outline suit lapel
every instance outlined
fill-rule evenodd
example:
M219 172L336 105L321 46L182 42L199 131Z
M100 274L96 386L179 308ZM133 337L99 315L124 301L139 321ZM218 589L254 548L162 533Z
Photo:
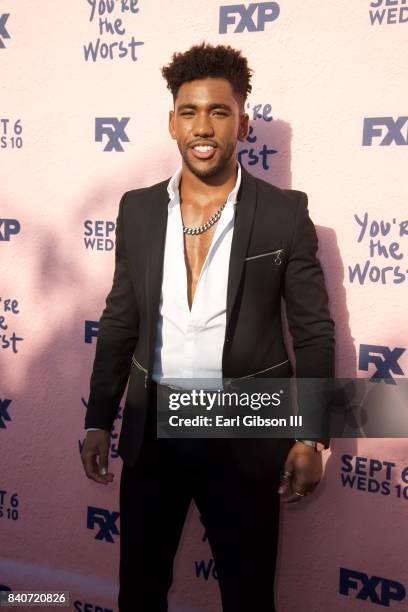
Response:
M238 198L236 206L236 212L229 265L227 296L226 330L228 328L234 304L237 297L238 290L244 266L245 259L251 234L256 205L256 181L254 177L241 166L241 185L238 194Z
M159 184L151 195L148 208L148 220L145 228L148 246L145 283L147 310L147 322L149 333L149 362L148 369L151 370L153 364L155 335L159 310L162 281L165 243L168 213L168 204L169 198L167 190L167 185L170 178Z

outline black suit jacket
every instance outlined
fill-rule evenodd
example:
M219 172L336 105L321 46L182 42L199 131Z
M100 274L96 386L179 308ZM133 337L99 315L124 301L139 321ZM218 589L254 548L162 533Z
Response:
M306 193L280 189L254 177L242 167L241 185L239 190L231 249L227 293L226 331L222 357L223 377L234 378L266 370L263 376L288 377L293 373L283 338L281 318L281 295L285 300L288 323L292 335L298 377L330 378L334 376L334 323L330 317L323 273L316 255L317 239L314 226L308 215ZM142 443L149 394L161 289L168 202L167 179L150 187L126 192L121 199L117 221L115 269L113 283L100 322L85 426L111 430L124 390L129 379L118 452L127 465L134 465ZM262 466L281 465L293 440L235 440L231 442L239 462L251 472ZM323 438L327 448L330 440Z

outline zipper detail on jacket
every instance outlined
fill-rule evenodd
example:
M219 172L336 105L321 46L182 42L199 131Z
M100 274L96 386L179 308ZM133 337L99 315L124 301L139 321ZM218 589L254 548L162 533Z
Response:
M290 361L287 358L286 360L280 363L273 366L271 366L260 371L255 372L248 375L243 376L232 379L235 380L242 379L251 377L265 372L280 366Z
M141 371L144 373L144 387L147 388L147 382L148 374L148 370L141 365L135 358L133 354L132 359L132 361L135 366Z
M282 262L280 256L284 249L278 249L278 250L252 256L245 258L246 261L252 260L258 258L264 257L270 255L276 255L274 262L276 265L280 265Z
M235 378L234 380L244 379L263 373L280 366L290 361L287 359L282 362L256 372L243 376ZM142 366L135 358L136 357L132 356L132 362L138 369L144 373L144 385L147 389L147 383L148 373L147 369Z

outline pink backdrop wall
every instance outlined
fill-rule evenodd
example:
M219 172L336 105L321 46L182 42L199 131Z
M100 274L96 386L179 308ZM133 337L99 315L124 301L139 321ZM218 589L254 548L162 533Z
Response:
M408 218L406 98L408 93L406 53L408 9L404 1L279 0L251 13L256 31L235 32L241 18L236 13L221 33L228 0L114 1L112 14L103 14L119 31L99 33L99 14L110 2L96 2L94 17L90 0L69 2L2 0L0 7L0 470L0 584L15 590L69 590L72 610L116 610L119 529L118 492L121 460L116 457L115 438L110 463L116 476L114 485L104 488L84 478L79 452L95 344L91 323L98 320L112 279L114 226L119 198L125 190L150 185L171 175L179 164L178 150L166 131L171 99L159 70L175 52L205 40L242 49L255 73L248 105L253 131L240 160L252 173L280 186L307 191L310 213L319 233L321 257L337 327L337 375L366 376L376 371L372 363L367 372L359 369L360 346L405 348L408 339L407 290L408 235L399 236L400 223ZM324 454L325 476L315 494L300 504L283 510L276 597L279 611L370 610L387 605L387 592L408 588L407 529L408 488L402 471L408 464L406 439L336 439ZM177 560L176 580L171 597L171 612L217 612L220 608L212 557L193 507ZM381 244L398 243L398 259L370 252L368 231L359 242L360 227L354 215L363 219L366 212L370 221L390 221L391 227ZM343 594L339 592L340 568L383 578L365 601L356 597L363 583ZM363 283L349 273L358 264L369 267ZM392 610L407 610L406 596L389 602ZM403 373L408 369L407 351L397 361ZM375 280L386 265L384 282ZM373 458L378 469L370 475ZM102 139L95 139L100 125Z

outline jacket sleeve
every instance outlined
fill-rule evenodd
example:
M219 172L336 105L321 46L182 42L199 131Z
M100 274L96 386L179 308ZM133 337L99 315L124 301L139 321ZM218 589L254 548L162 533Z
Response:
M296 375L297 379L308 378L321 379L322 383L334 377L334 359L335 355L334 322L330 316L328 304L328 298L322 269L317 254L318 241L314 225L309 216L307 208L307 195L301 192L297 205L294 232L287 265L285 273L283 294L285 301L288 324L293 340L293 345L296 361ZM324 409L326 418L330 394L318 392L316 396L321 403L320 409ZM329 439L325 433L320 440L328 449ZM305 384L305 388L310 389L310 385Z
M127 383L132 357L138 338L139 318L136 300L129 272L129 267L124 240L124 204L127 196L126 192L120 201L116 227L115 266L112 288L106 299L106 305L100 318L93 369L90 382L90 392L85 421L85 428L100 428L110 431L119 408L119 404Z

